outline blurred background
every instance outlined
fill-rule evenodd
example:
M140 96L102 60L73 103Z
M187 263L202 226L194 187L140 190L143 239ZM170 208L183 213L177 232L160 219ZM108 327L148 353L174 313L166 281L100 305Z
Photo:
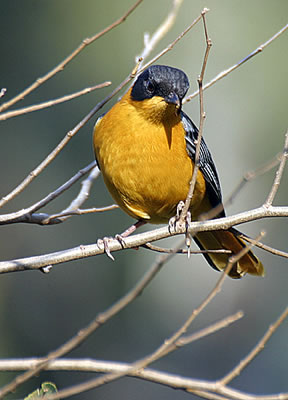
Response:
M156 257L152 252L142 249L118 252L113 263L106 255L56 266L48 276L36 271L3 275L0 279L0 358L41 357L67 340L92 319L130 289L145 272ZM142 50L144 32L153 32L166 16L172 0L145 0L126 22L91 45L60 73L18 104L17 108L58 97L107 80L112 80L112 86L54 107L1 122L0 168L1 173L0 196L6 195L23 179L94 106L129 74L134 65L135 58ZM230 194L245 172L261 165L282 150L287 121L287 32L263 52L204 93L206 116L204 135L214 157L221 180L224 198ZM50 70L77 47L83 39L101 30L120 16L133 4L133 0L73 0L27 1L2 0L0 4L1 37L0 42L0 88L7 87L5 102ZM217 379L226 373L248 353L287 304L288 265L286 260L256 249L266 269L266 278L246 277L238 281L227 279L222 291L208 308L194 321L189 333L242 309L246 317L226 329L181 349L153 365L157 369L199 379ZM200 255L188 259L184 256L177 256L167 265L138 299L94 334L69 356L131 362L155 350L188 316L214 286L219 276ZM210 8L207 18L208 30L213 43L206 72L206 81L243 58L277 32L287 21L288 2L284 0L273 2L269 0L218 0L185 0L175 25L154 51L153 56L182 32L200 13L204 6ZM37 255L95 242L97 238L122 232L133 221L119 209L104 214L75 217L60 225L44 227L21 224L1 227L1 260ZM76 136L49 167L20 195L3 209L4 213L24 208L44 197L93 160L91 137L96 116ZM287 320L271 339L264 350L231 385L248 392L266 394L287 391L288 325ZM125 378L101 388L73 397L77 399L162 399L185 400L189 395L162 386L130 378ZM205 47L202 24L198 24L176 47L158 62L184 69L190 79L191 93L197 89L197 77L201 68ZM248 184L227 211L228 215L260 206L268 194L275 174L274 170ZM240 226L245 233L256 236L262 228L267 232L264 242L279 249L288 250L288 228L285 219L268 219ZM18 399L32 391L44 380L51 380L60 388L91 378L92 374L55 372L40 374L7 398ZM99 177L84 207L104 206L113 202ZM79 183L43 211L54 213L66 207L81 187ZM287 205L287 171L275 201L276 205ZM199 125L199 102L195 99L185 106L185 111ZM9 381L15 373L0 373L1 386ZM177 239L160 243L164 246L172 246Z

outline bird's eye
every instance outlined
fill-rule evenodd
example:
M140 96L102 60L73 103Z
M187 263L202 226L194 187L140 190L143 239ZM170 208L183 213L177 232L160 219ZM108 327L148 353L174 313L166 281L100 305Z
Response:
M154 85L151 81L147 81L146 87L147 91L151 94L153 94L155 89Z

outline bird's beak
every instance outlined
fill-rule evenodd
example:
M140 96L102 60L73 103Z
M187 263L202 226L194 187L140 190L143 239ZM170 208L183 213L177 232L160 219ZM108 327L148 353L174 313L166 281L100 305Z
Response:
M178 95L174 92L170 92L168 96L166 96L164 100L165 100L166 103L175 105L177 111L180 111L182 104L181 100Z

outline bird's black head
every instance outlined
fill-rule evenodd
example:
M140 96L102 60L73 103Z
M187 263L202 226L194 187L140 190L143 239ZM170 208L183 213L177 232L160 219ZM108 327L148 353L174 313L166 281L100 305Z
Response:
M176 68L160 65L154 65L149 67L143 72L140 74L132 88L131 95L132 100L139 101L151 98L155 96L161 97L168 103L175 104L180 110L182 101L189 88L189 82L188 78L184 72Z

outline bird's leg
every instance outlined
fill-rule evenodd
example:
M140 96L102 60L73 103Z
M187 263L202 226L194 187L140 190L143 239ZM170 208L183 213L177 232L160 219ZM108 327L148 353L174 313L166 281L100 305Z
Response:
M131 234L138 228L145 224L146 224L146 222L141 220L139 220L128 228L123 232L120 234L116 234L115 237L120 243L123 248L125 247L125 242L124 238L128 237Z

